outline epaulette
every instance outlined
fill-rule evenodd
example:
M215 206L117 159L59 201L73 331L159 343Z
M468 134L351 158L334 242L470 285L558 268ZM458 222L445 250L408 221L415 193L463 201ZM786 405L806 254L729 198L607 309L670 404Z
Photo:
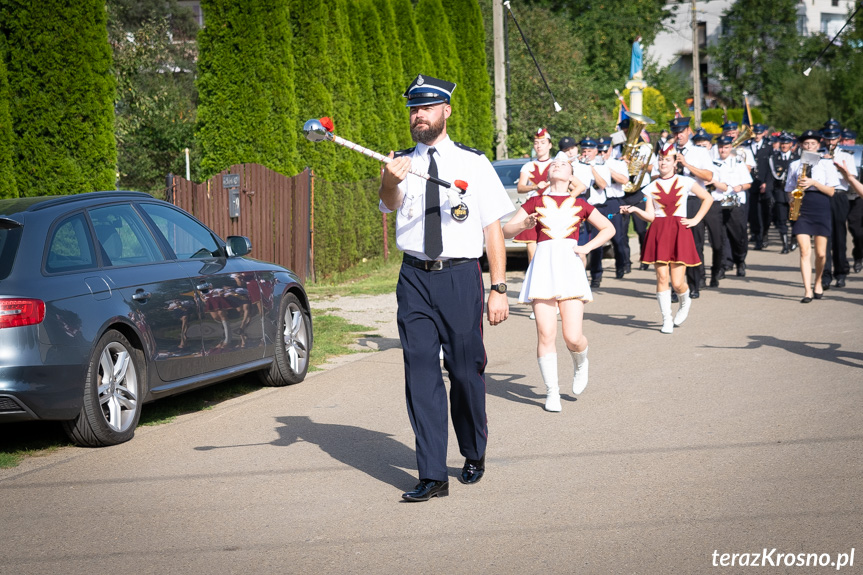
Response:
M408 149L396 151L394 153L394 157L399 157L411 154L415 149L415 146Z
M483 155L485 154L481 151L476 149L468 146L459 142L454 142L455 146L478 155Z

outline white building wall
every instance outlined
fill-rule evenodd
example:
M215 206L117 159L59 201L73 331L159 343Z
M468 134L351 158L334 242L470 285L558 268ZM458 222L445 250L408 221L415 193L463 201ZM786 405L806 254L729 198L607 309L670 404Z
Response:
M658 34L653 44L645 48L645 58L656 62L662 67L670 65L684 74L691 75L692 69L692 32L691 28L692 14L690 1L669 0L666 5L674 16L663 22L663 31ZM822 32L832 38L844 24L854 7L854 0L800 0L797 10L798 18L798 29L802 34L809 35ZM735 0L697 0L696 5L697 22L703 23L707 45L716 44L722 32L722 16L733 4ZM702 66L702 72L707 67L707 95L718 87L710 74L709 63L700 47Z

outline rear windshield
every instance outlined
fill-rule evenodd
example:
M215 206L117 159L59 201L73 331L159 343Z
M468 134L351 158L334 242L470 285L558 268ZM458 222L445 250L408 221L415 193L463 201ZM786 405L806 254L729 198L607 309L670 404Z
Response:
M10 273L13 265L20 240L22 231L22 227L12 222L0 219L0 280L6 279Z
M524 164L517 164L511 165L495 165L494 168L503 185L509 187L517 185L521 169Z

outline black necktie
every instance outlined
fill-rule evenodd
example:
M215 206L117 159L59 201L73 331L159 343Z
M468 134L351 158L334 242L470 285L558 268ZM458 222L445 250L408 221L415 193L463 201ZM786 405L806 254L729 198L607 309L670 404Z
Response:
M438 258L442 252L441 217L440 209L439 186L429 180L426 184L425 203L424 240L424 252L430 259L434 260ZM436 178L438 175L438 171L434 156L435 148L429 148L429 167L428 171L429 175Z

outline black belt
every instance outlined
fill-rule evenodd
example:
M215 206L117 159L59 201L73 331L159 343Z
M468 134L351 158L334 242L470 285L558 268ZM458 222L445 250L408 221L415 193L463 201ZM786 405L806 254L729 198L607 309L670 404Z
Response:
M477 261L477 258L452 258L445 260L423 260L415 257L408 254L404 254L403 263L419 269L430 271L438 271L443 269L457 266L463 264Z

